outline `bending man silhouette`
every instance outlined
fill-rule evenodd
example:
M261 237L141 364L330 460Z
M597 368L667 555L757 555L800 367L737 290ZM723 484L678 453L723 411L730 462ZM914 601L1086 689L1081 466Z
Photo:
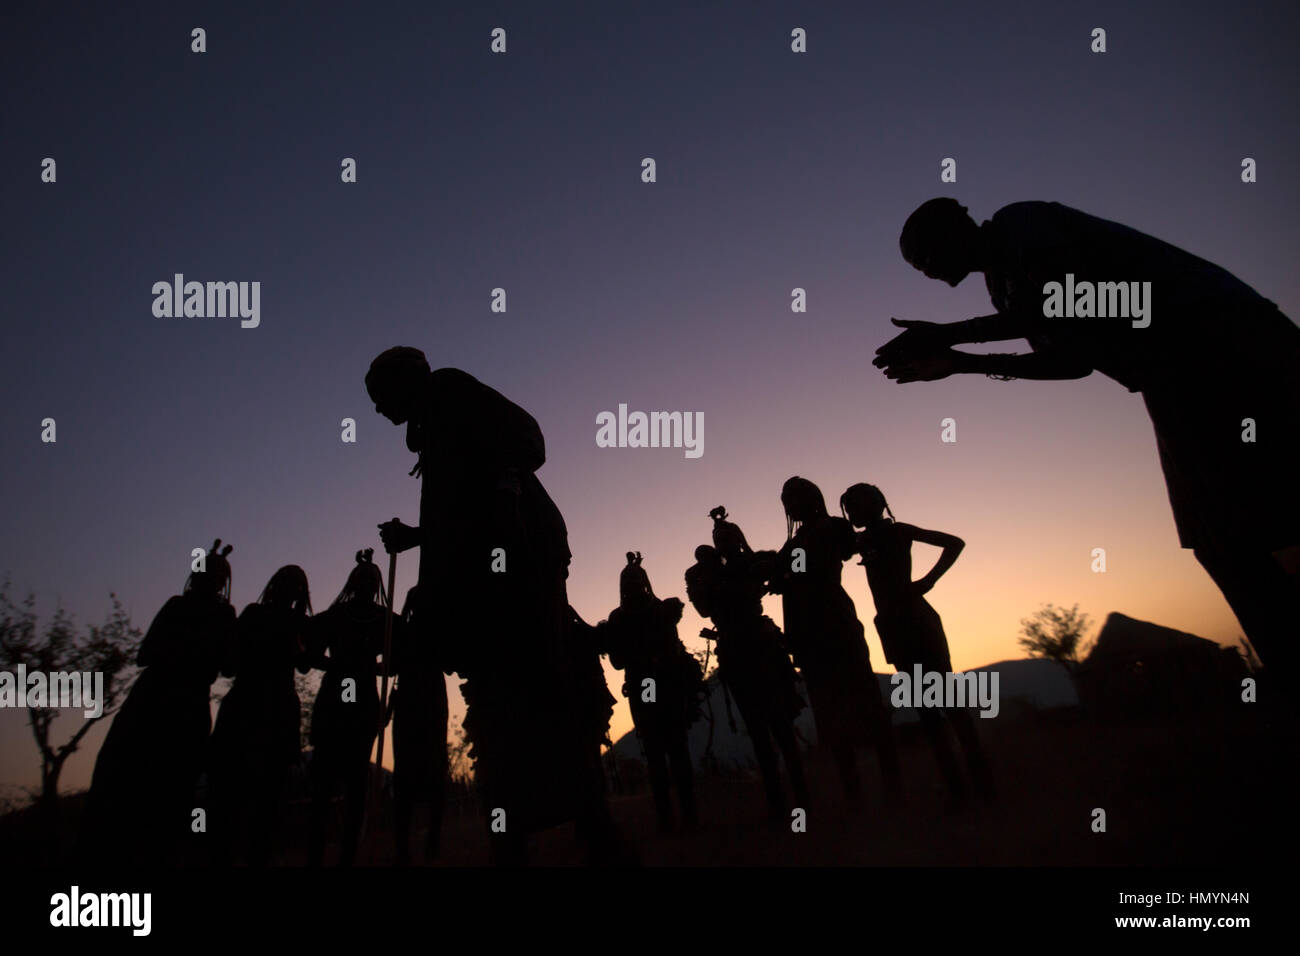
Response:
M609 859L617 844L605 800L598 750L590 745L592 700L599 690L590 684L595 652L573 632L566 590L570 554L564 520L534 473L545 461L544 440L536 421L526 411L460 369L431 370L421 351L399 346L376 357L365 379L378 413L407 428L407 447L421 456L412 473L422 477L419 527L394 521L381 525L381 538L390 552L421 548L412 640L437 640L444 670L465 677L466 729L476 760L476 774L499 862L523 862L529 833L574 819L594 859ZM403 665L403 694L410 690L412 660Z
M955 373L978 373L1002 378L1071 379L1099 371L1142 395L1154 426L1160 459L1181 544L1195 555L1223 593L1267 668L1287 674L1294 657L1292 617L1300 591L1300 508L1294 486L1290 436L1300 410L1300 330L1270 302L1222 268L1153 237L1055 203L1025 202L1009 205L979 226L953 198L928 200L908 218L899 241L905 259L928 276L956 285L971 272L982 272L997 313L950 324L893 321L905 330L878 350L874 364L899 383L939 380ZM1046 283L1070 283L1080 279L1079 314L1092 314L1102 303L1102 287L1092 302L1093 284L1107 283L1108 318L1045 317ZM1033 354L978 355L953 350L952 345L1027 338ZM1124 313L1131 280L1149 282L1144 316L1131 322Z

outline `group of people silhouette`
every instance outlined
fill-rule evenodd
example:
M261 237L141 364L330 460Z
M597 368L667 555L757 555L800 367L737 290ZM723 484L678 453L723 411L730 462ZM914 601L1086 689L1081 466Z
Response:
M251 864L265 864L271 859L279 799L287 772L300 756L301 707L293 675L315 669L324 672L311 716L311 861L321 862L329 801L340 787L346 798L340 860L349 864L355 857L369 775L370 755L381 718L376 663L382 652L387 597L371 549L359 553L341 592L328 609L313 616L307 576L297 564L276 570L257 601L236 618L230 602L230 547L217 540L205 557L203 570L191 572L182 594L169 599L153 621L140 646L137 663L143 668L101 747L84 816L80 850L92 857L154 863L168 858L196 821L193 810L203 810L200 830L211 834L212 861L227 864L241 850ZM392 669L413 655L404 622L398 618L389 656ZM209 704L210 687L219 674L234 678L212 726ZM196 799L196 784L206 772L207 800Z
M437 854L447 768L447 673L461 676L475 775L497 862L524 862L530 833L573 820L592 863L634 860L609 811L601 753L613 707L599 658L621 668L661 827L693 827L699 819L687 733L699 714L704 672L676 633L685 604L656 597L639 553L630 551L619 581L620 605L593 627L567 601L569 550L564 519L535 474L546 460L542 431L528 412L461 370L432 369L420 350L397 346L374 359L364 381L378 412L405 430L421 486L419 525L383 522L379 538L389 554L420 548L418 580L399 616L371 551L363 551L332 606L313 616L306 574L296 565L283 566L237 619L230 603L230 547L215 541L205 564L159 612L139 648L141 672L100 750L84 821L82 847L92 857L164 861L204 809L214 861L264 864L273 858L279 793L299 750L299 709L293 672L324 672L312 717L310 862L322 863L330 799L344 791L340 863L356 861L376 735L393 720L396 859L407 862L414 806L432 808L426 855ZM1001 378L1073 379L1097 370L1142 393L1153 422L1180 538L1219 585L1266 667L1284 671L1293 651L1286 629L1298 590L1300 523L1284 435L1300 417L1300 330L1273 305L1221 268L1137 231L1052 203L1014 203L978 227L954 199L927 201L908 218L899 242L905 259L927 275L955 285L973 270L984 273L996 313L948 325L894 321L905 330L877 350L875 365L900 384L974 371ZM822 746L833 757L847 801L864 803L857 751L875 749L887 800L901 799L900 769L891 723L853 602L840 583L844 561L860 556L876 608L874 623L889 663L901 670L951 671L943 623L924 597L963 551L960 538L896 521L880 489L862 482L845 490L833 517L817 484L796 475L781 488L788 538L778 551L754 551L722 507L712 510L712 545L700 545L685 578L687 599L713 625L700 633L716 641L719 675L745 723L774 820L813 799L793 723L804 705L796 680L803 680ZM1058 319L1043 314L1043 286L1070 273L1102 281L1149 276L1158 310L1147 327L1101 319ZM993 776L968 710L921 708L921 722L954 804L994 796ZM952 345L1027 338L1031 355L976 355ZM912 580L911 544L920 541L943 551L929 573ZM209 689L219 673L235 678L211 726ZM781 596L785 632L762 612L764 594ZM380 673L400 676L390 701L375 686ZM966 772L951 749L945 721L961 744ZM206 770L208 799L201 807L194 791Z

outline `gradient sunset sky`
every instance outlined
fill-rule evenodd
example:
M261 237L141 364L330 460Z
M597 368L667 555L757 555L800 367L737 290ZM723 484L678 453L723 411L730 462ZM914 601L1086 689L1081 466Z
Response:
M1079 606L1100 624L1111 610L1229 643L1242 633L1222 597L1176 534L1142 398L1100 375L1072 382L999 382L972 376L898 387L869 364L893 316L948 321L992 311L979 275L953 289L913 271L897 250L902 221L924 199L953 194L981 221L1016 200L1049 199L1136 227L1222 265L1294 317L1298 313L1294 6L1163 3L962 4L696 2L248 5L28 4L6 16L3 101L4 315L0 569L16 598L33 589L44 617L60 602L83 623L100 621L115 590L142 629L185 580L192 550L220 537L233 544L234 602L242 610L283 563L306 568L317 610L337 595L359 547L379 547L375 524L396 515L416 523L419 489L401 431L374 413L361 380L372 357L393 344L421 347L433 366L461 367L531 411L546 434L548 461L538 474L569 523L571 603L593 624L614 608L624 552L638 549L659 596L684 595L683 572L710 533L709 508L723 503L757 549L784 542L780 485L795 473L818 482L831 505L851 482L878 483L899 519L965 538L966 552L932 593L959 669L1018 657L1018 623L1045 602ZM261 281L261 327L241 330L238 319L154 318L151 287L179 272L196 281ZM704 451L597 448L596 416L619 407L704 413ZM34 783L37 757L21 712L0 713L0 787ZM849 563L843 577L865 623L876 670L886 670L862 569ZM86 786L102 727L64 772L65 789ZM416 552L399 559L398 594L415 582ZM702 621L689 609L679 632L693 650ZM490 53L490 30L507 29L508 53ZM340 183L342 158L358 160L358 183ZM208 53L190 53L192 27L206 28ZM1241 158L1257 159L1258 183L1241 183ZM808 53L790 52L792 28L807 29ZM508 313L490 312L492 288L507 289ZM942 158L957 159L957 183L940 183ZM792 288L807 289L808 313L791 313ZM57 159L57 184L39 181L44 157ZM1092 28L1107 29L1107 53L1090 52ZM40 442L43 418L57 419L57 444ZM342 418L357 419L357 443L340 441ZM656 159L658 182L641 183L641 159ZM917 577L939 552L916 545ZM939 441L946 417L957 419L957 443ZM1090 571L1095 547L1106 548L1108 572ZM631 728L621 700L613 733Z

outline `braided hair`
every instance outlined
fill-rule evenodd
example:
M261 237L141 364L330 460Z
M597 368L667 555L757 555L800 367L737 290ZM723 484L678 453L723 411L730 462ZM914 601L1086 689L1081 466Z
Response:
M790 505L791 499L802 498L807 502L815 517L823 517L828 515L823 494L815 483L799 476L794 476L786 481L782 488L781 497L787 520L787 540L790 540L803 524L803 520L796 520L791 516Z
M359 603L363 601L372 602L382 607L387 607L387 596L379 567L373 563L373 547L357 551L355 556L356 564L352 569L342 590L331 605L331 608L347 604Z
M271 577L260 596L257 603L264 605L270 604L283 594L291 595L291 607L296 612L310 615L312 611L307 577L302 568L296 565L288 565L280 568Z
M848 520L850 508L860 516L868 516L867 522L887 514L890 521L896 521L883 494L877 486L865 483L858 483L849 487L840 498L841 513Z

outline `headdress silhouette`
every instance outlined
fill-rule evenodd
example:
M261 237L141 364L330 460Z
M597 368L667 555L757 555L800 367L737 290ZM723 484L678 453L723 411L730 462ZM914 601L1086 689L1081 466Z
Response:
M231 590L231 568L227 560L234 547L228 544L222 550L221 539L217 537L204 558L204 572L191 572L184 587L184 592L189 593L199 583L209 584L212 592L220 595L229 602Z
M633 604L644 604L656 599L647 574L641 566L642 557L641 552L626 552L627 563L620 573L620 605L625 606Z
M366 601L387 607L387 597L380 569L373 561L374 548L368 548L357 551L355 556L356 564L352 569L342 590L331 605L331 607L361 601Z
M714 521L712 536L715 548L722 554L749 554L751 550L741 529L735 524L727 520L728 515L725 507L720 505L710 511L709 515Z

